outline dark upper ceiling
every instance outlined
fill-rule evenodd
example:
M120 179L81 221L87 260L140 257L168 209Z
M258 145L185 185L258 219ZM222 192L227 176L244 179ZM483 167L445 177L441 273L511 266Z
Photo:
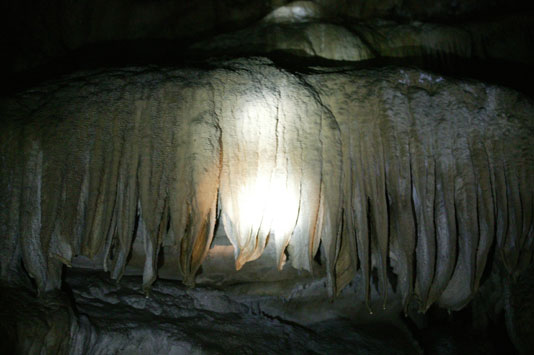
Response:
M69 0L47 1L5 1L0 12L3 16L2 22L5 27L1 47L4 59L4 90L12 91L13 85L21 87L40 80L83 68L149 64L175 64L193 57L187 47L196 42L208 40L214 36L251 27L275 9L288 4L288 0L209 0L187 1L153 0L114 0L75 1ZM474 22L487 21L499 24L492 32L505 35L485 37L483 41L495 47L510 40L502 27L511 26L517 27L509 33L526 33L521 45L532 38L532 25L524 32L524 19L521 28L509 16L525 16L532 13L533 5L525 5L520 0L382 0L378 1L316 0L313 2L294 2L299 6L315 6L320 9L320 17L317 21L347 25L377 24L378 19L385 19L394 24L411 23L439 23L462 28ZM511 70L509 63L519 62L520 66L502 75L504 84L511 77L520 76L524 79L525 71L530 71L531 52L517 54L509 45L504 47L503 52L513 52L512 59L503 54L496 62L502 66L498 71ZM481 65L465 66L465 56L462 60L463 71L457 71L458 64L448 63L449 74L465 75L479 69ZM406 55L407 61L398 61L402 56L394 54L394 60L385 64L408 64L421 65L422 60L414 60L413 55ZM484 64L484 74L474 76L478 78L496 71L494 58L490 56ZM239 51L239 55L266 54L252 49ZM236 55L235 48L230 48L224 55ZM508 16L505 25L499 19ZM432 41L431 36L426 36L425 41ZM424 69L441 70L432 66ZM204 52L201 56L209 56L210 52Z

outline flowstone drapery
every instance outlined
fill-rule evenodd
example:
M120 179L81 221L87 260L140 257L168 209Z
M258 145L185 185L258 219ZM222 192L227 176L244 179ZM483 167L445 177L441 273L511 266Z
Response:
M530 265L533 250L534 148L530 140L534 134L533 103L512 90L475 83L455 81L413 70L389 69L354 71L350 69L312 70L306 74L286 72L263 60L239 60L202 68L137 68L75 75L5 99L0 106L2 125L0 132L0 246L2 279L13 280L22 272L20 260L41 291L60 287L62 264L69 265L74 255L103 256L104 266L114 279L122 276L135 237L144 240L146 259L142 283L147 291L157 275L159 251L164 240L176 247L180 256L180 271L185 282L191 285L211 243L218 218L234 248L237 269L260 256L268 243L275 243L278 269L287 262L297 269L310 269L319 247L325 259L331 290L338 293L360 272L368 296L373 270L377 268L381 294L386 298L389 268L397 275L396 284L406 306L415 297L424 311L434 302L451 309L461 309L477 291L489 259L499 258L511 274Z

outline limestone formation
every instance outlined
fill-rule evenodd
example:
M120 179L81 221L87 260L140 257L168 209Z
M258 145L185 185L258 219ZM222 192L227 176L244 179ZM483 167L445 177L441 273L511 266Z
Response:
M534 5L517 0L156 0L61 0L51 1L17 0L1 4L3 73L0 89L0 354L278 354L282 353L435 354L530 354L534 338L532 296L534 288L534 117Z
M311 271L318 250L324 259L330 290L337 294L359 274L365 299L371 294L373 269L377 271L380 293L385 302L391 284L388 269L397 276L396 289L406 307L415 300L423 311L435 302L449 309L460 309L475 295L489 262L501 261L512 276L530 265L533 248L534 161L532 101L512 90L473 82L455 80L420 71L395 68L368 70L311 68L307 73L288 72L263 59L246 59L185 68L144 67L75 74L4 99L1 103L2 128L0 132L1 278L13 282L26 270L41 291L60 288L62 264L69 266L75 257L103 258L103 267L116 280L123 275L134 240L143 240L145 259L142 283L146 293L157 276L158 258L163 242L173 246L180 257L176 272L190 286L209 250L218 220L234 248L236 269L260 257L268 244L275 252L272 268L290 267Z

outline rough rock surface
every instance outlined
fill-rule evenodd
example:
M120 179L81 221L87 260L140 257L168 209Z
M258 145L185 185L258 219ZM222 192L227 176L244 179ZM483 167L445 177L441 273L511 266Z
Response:
M362 23L339 23L317 15L301 16L290 11L291 16L280 16L274 20L275 11L257 24L238 31L227 33L195 43L190 47L194 52L213 55L228 54L264 54L285 52L301 56L341 61L362 61L378 58L426 58L444 65L459 59L512 62L527 65L532 63L534 56L530 40L534 32L533 17L528 14L511 15L484 21L474 21L451 24L443 24L419 22L401 23L393 21L375 20Z
M429 321L421 318L417 329L409 329L404 320L375 315L363 320L350 312L355 308L348 302L344 302L341 297L334 300L279 296L252 296L246 293L202 287L192 289L172 281L159 280L154 283L150 296L146 297L139 277L125 277L119 282L110 281L106 274L74 269L66 273L64 291L48 293L36 299L29 289L2 286L0 296L1 313L0 334L0 349L1 353L40 354L44 353L63 354L172 354L195 353L209 354L230 353L242 354L259 353L295 353L422 354L498 354L510 348L500 349L497 340L502 334L490 337L454 315L435 317L433 326L423 325ZM288 319L285 311L278 316L273 310L275 304L280 309L293 310L297 303L304 313L319 315L317 319L307 321ZM328 312L337 307L342 312L336 316ZM491 306L483 311L490 314Z
M60 288L62 264L70 265L74 256L99 257L114 280L122 277L135 239L143 241L144 251L143 287L147 293L157 274L161 246L174 247L179 258L176 272L190 286L209 250L218 220L233 247L236 270L261 256L268 244L273 250L272 269L290 267L311 272L319 249L331 293L338 293L360 273L364 301L370 298L374 269L384 303L390 286L399 294L405 307L414 299L424 311L435 302L448 309L460 309L473 297L487 269L487 261L497 257L511 275L529 266L533 249L533 189L532 102L512 90L470 82L455 81L419 71L392 68L360 71L343 68L292 73L279 69L266 60L240 60L218 64L204 69L135 68L99 73L82 73L5 99L2 103L0 213L2 279L12 281L22 274L21 261L40 291Z
M338 353L357 352L363 354L389 353L414 354L419 352L419 348L406 332L391 325L381 324L366 326L354 324L347 320L333 320L304 325L289 322L265 314L260 307L260 298L240 297L213 289L188 289L173 282L159 281L154 284L149 299L145 296L138 279L125 277L118 285L94 274L74 273L67 277L67 281L72 287L77 309L80 315L78 329L72 335L70 354L87 354L123 353L142 354L149 352L154 354L221 353L251 354L256 353ZM376 334L369 330L380 326L384 327L382 334ZM344 331L327 333L323 328Z
M276 23L265 23L233 33L217 36L212 39L195 43L190 49L197 54L213 55L230 54L236 55L255 54L264 54L284 52L305 57L316 57L329 60L348 61L359 61L371 59L374 55L367 45L357 36L348 29L340 25L316 22L298 24Z

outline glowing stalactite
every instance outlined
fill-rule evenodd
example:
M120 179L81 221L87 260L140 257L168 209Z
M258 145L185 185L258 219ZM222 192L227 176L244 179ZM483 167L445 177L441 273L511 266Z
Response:
M295 226L299 209L298 202L299 199L293 187L288 185L287 181L291 179L283 172L267 172L254 179L251 183L245 182L237 193L238 222L232 224L238 224L244 227L240 230L247 236L247 243L254 243L259 231L265 230L267 234L266 243L270 240L275 243L279 256L278 269L282 268L282 258L283 250L287 244ZM243 264L243 258L237 257L236 265L239 270ZM249 258L252 260L260 256L257 254Z
M287 127L295 126L296 117L284 111L281 103L283 99L275 92L266 91L254 83L245 83L246 89L238 100L239 104L232 103L234 110L226 111L222 122L231 129L223 131L222 147L224 152L220 196L224 228L235 249L236 268L240 269L246 262L254 260L260 257L268 242L274 243L277 256L277 268L283 268L284 251L290 241L298 220L300 210L302 175L295 169L300 167L296 159L300 159L301 152L297 150L289 152L287 140L297 141L287 135L296 133Z

